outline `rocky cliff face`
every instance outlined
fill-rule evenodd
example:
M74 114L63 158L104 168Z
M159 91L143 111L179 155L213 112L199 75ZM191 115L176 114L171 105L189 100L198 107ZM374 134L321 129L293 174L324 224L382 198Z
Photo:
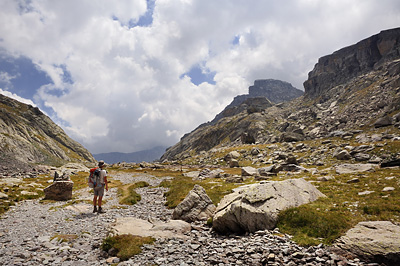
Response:
M239 145L246 143L260 143L291 142L335 136L340 137L350 137L361 132L374 132L375 128L388 126L398 130L400 125L400 28L382 32L358 43L321 58L309 75L309 79L305 83L305 95L291 101L256 109L248 106L236 107L235 111L227 114L232 108L227 107L216 122L201 126L189 134L185 135L180 142L168 149L161 159L183 159L219 147Z
M254 85L249 87L249 97L256 97L261 96L265 97L274 103L279 103L289 101L302 95L303 95L303 91L300 90L292 86L290 83L283 81L271 79L261 79L259 80L255 80Z
M16 162L23 164L46 164L55 165L67 162L95 162L93 156L81 145L67 136L63 130L53 122L37 108L24 104L0 94L0 144L2 165L7 164L12 164Z
M249 94L240 95L236 96L232 102L219 114L211 121L211 124L214 124L224 117L232 116L238 114L247 108L252 109L261 109L259 108L265 109L275 104L285 102L299 97L303 95L303 91L300 90L292 86L290 83L278 80L270 79L261 79L255 81L253 86L249 87ZM266 100L263 100L261 98L266 98ZM260 104L262 100L264 103Z
M386 30L361 41L356 44L346 47L337 51L332 54L320 58L318 62L308 76L308 80L304 82L305 96L313 98L317 97L332 88L340 84L346 83L352 79L361 75L380 68L387 62L392 61L400 56L400 28L394 28L396 29Z

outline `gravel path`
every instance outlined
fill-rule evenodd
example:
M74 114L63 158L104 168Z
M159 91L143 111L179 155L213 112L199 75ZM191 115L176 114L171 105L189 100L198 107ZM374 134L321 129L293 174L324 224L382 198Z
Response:
M106 259L102 257L99 247L102 241L108 234L107 228L110 223L114 222L116 218L130 216L143 219L153 218L161 220L171 216L171 211L165 208L163 195L165 188L150 188L137 189L143 200L133 206L125 206L119 208L116 188L110 189L103 198L107 201L103 206L107 213L99 215L92 213L92 206L88 203L79 203L72 205L65 202L47 203L39 203L39 200L27 200L14 206L0 218L0 265L107 265ZM118 179L125 183L131 183L139 181L146 181L152 186L158 185L162 179L157 179L149 175L140 175L134 176L126 174L113 175L114 179ZM74 195L79 194L77 200L92 200L92 196L89 192L89 187L74 193ZM63 242L54 237L58 235L69 235L77 238L67 242Z
M164 206L165 200L163 196L165 188L155 187L163 180L144 174L134 175L119 173L111 176L125 183L131 183L139 181L146 181L151 187L137 189L143 198L138 204L131 206L119 206L115 188L106 192L104 208L107 212L99 215L92 213L92 206L88 203L69 204L65 202L50 203L44 204L36 200L25 201L15 206L0 218L0 265L109 265L120 261L116 258L109 257L100 250L101 241L108 235L108 225L114 222L116 218L129 216L142 219L162 220L167 221L173 213ZM133 265L138 266L149 265L263 265L378 265L364 263L357 260L347 260L325 249L322 245L305 249L298 246L286 236L277 232L261 231L244 236L221 236L216 234L208 227L202 224L192 224L192 230L188 235L188 239L165 239L158 240L152 245L145 245L141 254L118 264L122 266ZM92 200L88 187L78 192L78 200ZM70 241L60 241L56 235L70 236Z

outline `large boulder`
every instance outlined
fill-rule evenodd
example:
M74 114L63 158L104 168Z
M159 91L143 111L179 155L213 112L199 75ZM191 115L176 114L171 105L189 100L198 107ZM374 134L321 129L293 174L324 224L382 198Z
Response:
M172 219L179 220L183 220L187 222L191 222L201 220L206 220L213 215L216 208L207 194L204 188L196 184L192 190L188 194L184 200L179 204L175 208L172 215Z
M45 199L61 201L65 201L71 199L72 197L73 182L71 181L57 181L55 182L54 182L49 186L44 189Z
M273 181L239 187L232 193L223 198L217 207L213 220L213 229L221 233L235 233L254 232L258 230L273 229L276 225L279 212L291 207L296 207L314 201L320 197L325 196L311 184L303 179L291 179L283 181Z
M366 222L361 222L351 229L343 236L337 240L334 245L336 247L351 253L365 260L380 263L384 263L384 265L400 265L400 226L394 224L388 221L370 221Z

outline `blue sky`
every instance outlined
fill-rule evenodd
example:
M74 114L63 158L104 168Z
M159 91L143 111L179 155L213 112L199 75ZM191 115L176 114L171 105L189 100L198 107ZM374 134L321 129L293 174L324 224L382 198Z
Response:
M121 0L117 1L101 0L96 1L86 0L55 1L51 0L0 0L0 93L39 107L64 129L67 134L81 143L93 153L110 152L132 152L151 148L158 145L169 146L175 144L184 134L191 131L200 124L213 119L236 95L245 94L256 79L278 79L286 81L301 90L303 83L319 58L341 48L355 43L383 30L400 26L400 2L393 0L374 1L370 0L283 0Z

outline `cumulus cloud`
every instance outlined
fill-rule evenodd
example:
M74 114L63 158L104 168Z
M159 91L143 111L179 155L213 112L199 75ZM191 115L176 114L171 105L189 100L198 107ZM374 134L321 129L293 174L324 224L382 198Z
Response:
M35 103L32 100L21 97L16 94L11 92L7 90L4 90L0 88L0 94L2 94L7 97L12 98L20 102L30 105L34 107L37 107Z
M12 55L29 57L35 65L49 76L53 82L42 86L36 93L35 99L43 106L54 109L54 120L62 126L70 136L83 144L94 153L113 151L130 152L162 145L171 145L177 142L182 135L192 130L200 124L212 119L238 94L244 94L255 79L272 78L287 81L300 89L318 58L377 33L382 30L399 26L400 2L393 0L372 1L316 0L266 1L258 0L156 0L152 6L146 0L102 1L79 0L63 1L41 0L24 1L4 0L0 4L0 47ZM194 84L186 73L196 64L208 73L215 73L213 84L206 83ZM153 9L153 19L151 25L139 25L140 18L148 14L150 5ZM13 78L2 73L3 80Z

